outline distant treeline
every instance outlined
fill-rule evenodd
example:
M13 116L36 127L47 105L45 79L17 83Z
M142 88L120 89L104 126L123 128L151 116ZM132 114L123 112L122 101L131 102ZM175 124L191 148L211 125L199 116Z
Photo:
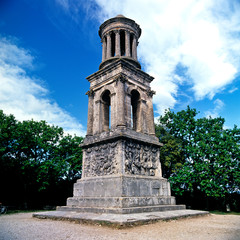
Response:
M176 113L168 110L160 117L156 127L156 135L164 145L161 149L161 160L163 176L169 179L173 193L177 198L177 203L182 203L195 209L225 210L228 205L232 211L240 211L240 130L236 125L233 129L224 129L224 119L220 117L216 118L197 118L198 111L189 107L187 109ZM84 138L64 134L63 128L49 125L44 121L17 121L13 115L5 115L0 109L0 202L9 207L26 209L41 208L48 206L65 205L67 197L72 196L73 184L77 179L81 178L82 164L82 150L80 146Z
M165 144L161 149L161 160L163 173L163 177L168 178L171 183L173 193L177 198L177 202L186 204L193 208L214 210L213 209L225 210L230 207L231 210L240 211L240 129L236 126L231 129L226 129L224 125L225 120L221 117L213 118L197 118L198 111L187 106L187 109L176 113L167 109L164 115L159 118L159 122L156 125L156 133L160 141Z

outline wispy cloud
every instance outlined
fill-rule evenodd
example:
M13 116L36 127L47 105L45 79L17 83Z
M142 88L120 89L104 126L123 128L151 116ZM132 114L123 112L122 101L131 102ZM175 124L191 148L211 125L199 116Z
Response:
M238 90L238 89L239 88L235 87L231 89L227 92L232 93Z
M214 108L210 110L205 112L205 116L207 117L211 117L214 118L219 117L220 112L222 111L225 105L223 101L219 99L216 99L214 102Z
M56 0L56 3L60 5L65 11L69 11L70 5L69 4L69 0Z
M200 100L206 98L212 99L216 94L220 92L228 85L232 83L240 71L240 3L236 0L181 0L170 0L166 1L160 0L117 0L113 1L105 0L92 0L86 2L80 6L85 5L91 14L98 19L100 23L108 18L113 17L120 13L135 20L140 25L143 30L139 46L139 57L146 71L155 77L152 87L157 93L153 100L157 107L157 111L160 115L167 107L173 107L177 103L180 92L179 85L183 85L194 94L195 100ZM71 0L67 0L68 4L65 10L69 7L76 7ZM184 73L178 71L179 64L185 69Z
M76 134L84 137L85 132L83 127L79 122L63 109L55 102L49 99L48 95L48 91L44 86L42 81L31 76L28 72L28 70L33 68L34 64L34 58L29 51L23 48L19 47L17 41L9 38L0 37L0 108L7 114L14 114L18 120L28 120L33 119L37 121L41 120L45 120L49 123L63 127L65 131L71 134Z

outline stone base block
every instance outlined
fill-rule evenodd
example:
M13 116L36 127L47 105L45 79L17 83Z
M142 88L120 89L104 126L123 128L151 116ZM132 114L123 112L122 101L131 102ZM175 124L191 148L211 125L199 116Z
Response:
M121 208L138 207L146 206L167 205L175 205L175 197L162 196L160 197L112 197L92 198L76 197L68 198L67 201L67 206L71 206L90 207L99 207L114 208L123 207Z
M123 175L121 176L102 177L92 178L86 178L78 180L74 185L74 197L140 197L167 196L171 196L170 185L167 179L154 177L138 176L133 176Z

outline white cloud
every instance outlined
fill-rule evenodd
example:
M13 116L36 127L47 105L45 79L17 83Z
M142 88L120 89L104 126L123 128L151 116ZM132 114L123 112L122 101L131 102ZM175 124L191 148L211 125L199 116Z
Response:
M74 118L70 116L67 112L60 108L56 102L50 100L47 95L49 90L42 86L41 81L28 75L26 70L33 67L33 63L34 57L26 50L17 46L16 43L8 39L0 37L0 107L4 112L6 114L13 114L19 121L33 119L37 121L42 120L46 120L49 124L53 124L64 128L65 132L82 136L84 136L85 132L82 125Z
M240 69L240 3L236 0L170 0L117 0L113 1L105 0L92 0L81 4L88 6L87 9L92 9L91 14L97 18L100 23L109 18L121 14L135 20L141 27L143 31L139 41L138 54L141 61L144 65L145 71L155 77L152 87L157 93L153 100L157 107L157 111L160 115L165 108L172 107L176 104L179 91L179 85L184 84L192 91L196 100L199 100L207 97L211 99L227 85L233 82ZM186 70L183 75L176 70L179 65L183 66Z
M216 99L214 102L214 109L210 110L205 112L205 116L207 117L211 117L214 118L219 117L219 113L221 112L225 105L223 101L219 99Z

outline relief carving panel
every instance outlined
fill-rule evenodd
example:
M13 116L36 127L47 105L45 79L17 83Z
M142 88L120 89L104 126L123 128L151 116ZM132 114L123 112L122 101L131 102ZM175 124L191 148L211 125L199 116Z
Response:
M153 146L140 144L136 142L132 141L125 141L125 172L128 174L140 175L149 176L155 176L156 174L156 169L160 166L159 153L159 148Z
M84 169L84 177L102 176L114 174L118 173L116 157L118 152L117 146L118 142L111 142L113 143L108 143L97 145L90 147L85 150Z

